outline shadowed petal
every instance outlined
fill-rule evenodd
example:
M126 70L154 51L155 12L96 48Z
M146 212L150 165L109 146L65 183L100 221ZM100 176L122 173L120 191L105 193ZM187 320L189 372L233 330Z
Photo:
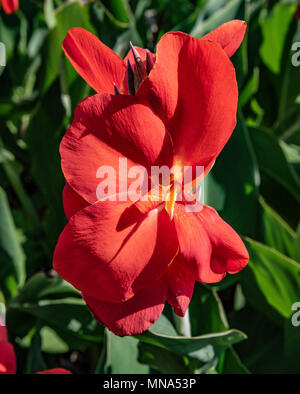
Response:
M221 218L213 208L204 205L202 209L199 213L187 213L183 205L176 204L174 219L181 253L189 263L185 266L195 275L196 280L200 282L210 283L219 282L227 273L238 273L248 262L249 256L246 248L237 233L225 222Z
M168 295L167 299L170 304L174 307L174 312L180 316L184 316L189 304L192 297L194 286L195 281L195 277L186 267L189 262L180 253L170 265L166 273L166 277L168 285Z
M68 220L77 212L82 209L89 205L88 203L73 190L68 183L66 183L63 190L63 203L65 214Z
M147 285L159 279L164 273L169 263L175 256L178 246L174 224L170 220L165 210L160 211L156 209L144 214L132 202L107 201L94 204L80 211L73 215L59 238L55 251L53 262L54 268L62 277L88 296L100 300L111 302L118 302L127 300Z
M136 335L141 333L150 327L160 316L163 310L167 292L167 284L163 281L159 281L135 294L137 295L122 303L116 303L102 302L87 296L83 295L83 297L94 316L100 323L104 324L114 333L119 336L130 335Z

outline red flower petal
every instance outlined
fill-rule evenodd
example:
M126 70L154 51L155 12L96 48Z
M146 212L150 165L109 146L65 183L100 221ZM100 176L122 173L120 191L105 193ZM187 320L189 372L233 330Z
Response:
M1 342L0 345L0 375L3 374L15 374L16 372L16 359L14 350L13 345L7 342Z
M224 221L212 207L204 206L202 211L196 215L208 234L213 247L211 262L211 266L214 271L218 273L228 272L228 273L233 274L238 272L244 268L247 264L249 259L249 254L244 244L239 236L232 228L229 224Z
M76 109L74 121L63 138L60 148L62 160L62 167L67 183L85 200L92 204L97 200L96 191L99 181L96 177L97 171L100 166L112 166L119 176L119 159L123 157L127 158L128 170L134 165L138 164L147 167L154 163L159 164L163 161L164 165L172 161L172 147L170 138L161 120L154 114L150 108L138 102L137 98L123 95L115 96L100 94L88 98L79 104ZM117 182L117 193L119 183Z
M68 220L77 212L82 209L89 205L88 203L73 190L67 182L63 190L63 203L65 214Z
M162 281L158 281L149 287L142 290L133 297L125 302L119 303L100 302L90 297L83 295L83 297L96 319L107 326L111 331L120 336L129 335L136 335L141 333L150 327L160 316L164 308L164 304L166 299L167 288L166 283Z
M5 13L10 14L16 12L19 8L19 0L2 0L1 2Z
M66 55L76 70L95 91L100 92L114 93L114 83L120 86L124 76L126 69L122 59L109 48L100 41L96 36L81 28L76 27L70 29L63 43L63 49Z
M239 20L232 20L232 21L225 23L211 32L204 36L201 39L214 41L220 44L229 57L233 55L239 47L244 37L247 26L246 22Z
M225 222L221 218L213 208L206 206L198 213L187 213L183 205L176 204L174 219L181 252L185 258L189 262L186 266L199 282L212 283L220 281L227 273L238 273L248 262L249 256L246 248L237 233Z
M6 342L8 341L7 330L5 326L0 326L0 342Z
M229 138L235 126L238 95L237 85L234 67L224 52L217 43L197 39L183 33L168 33L163 36L157 47L157 60L149 76L142 84L137 93L138 97L151 103L155 111L164 121L173 138L174 146L175 161L182 162L186 165L195 164L209 167L218 155Z
M185 260L183 256L179 254L169 267L166 273L166 277L168 285L168 295L167 299L170 304L174 307L174 312L180 316L184 316L189 304L192 297L195 282L195 278L186 267L189 262Z
M165 210L152 210L146 215L140 212L131 202L105 201L90 206L78 212L72 217L59 238L54 255L53 268L63 277L86 295L96 299L111 302L118 302L127 300L143 287L161 277L177 251L178 246L174 224L170 220Z
M71 374L73 373L68 370L61 368L54 368L56 369L43 370L45 371L38 372L35 374Z

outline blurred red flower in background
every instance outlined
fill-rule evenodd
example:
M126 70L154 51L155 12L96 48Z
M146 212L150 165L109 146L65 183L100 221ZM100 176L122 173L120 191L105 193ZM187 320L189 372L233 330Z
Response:
M131 201L97 201L96 192L98 181L95 174L100 165L110 165L118 171L118 158L127 157L129 167L140 164L147 169L153 165L203 166L207 173L228 140L235 126L238 94L235 70L229 58L240 45L246 28L245 22L233 21L224 25L200 40L180 32L165 34L157 45L156 57L148 52L134 49L127 57L127 64L91 34L82 29L71 29L64 43L64 49L72 63L78 71L95 90L108 92L89 97L78 105L73 122L63 138L60 149L63 171L66 181L63 198L66 215L69 221L59 239L54 255L54 267L61 276L78 288L96 318L118 335L134 335L142 332L155 322L162 313L166 299L178 315L184 316L191 298L195 281L210 283L220 281L226 274L239 272L248 262L248 253L241 239L229 225L223 221L213 208L206 206L198 213L186 212L184 203L176 203L176 195L171 202Z
M6 327L0 325L0 374L16 374L16 358L13 346L12 344L8 342L7 333ZM42 371L37 374L71 374L71 372L67 370L60 368L52 369Z
M10 14L16 12L19 8L19 0L0 0L0 2L5 12L5 13Z

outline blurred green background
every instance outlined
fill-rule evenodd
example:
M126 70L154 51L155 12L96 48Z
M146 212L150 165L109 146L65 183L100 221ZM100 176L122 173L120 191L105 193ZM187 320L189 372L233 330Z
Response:
M296 18L297 1L186 0L124 0L98 1L20 0L20 9L16 14L6 15L0 10L0 39L7 47L7 67L0 67L0 301L5 304L9 336L16 349L19 373L30 373L50 367L65 367L76 373L280 373L287 372L300 373L300 328L292 325L293 304L300 301L300 113L300 67L292 66L292 44L300 41L300 23ZM237 127L206 181L206 203L216 208L222 217L242 235L250 254L249 266L237 275L227 277L217 285L197 285L189 309L190 338L180 337L180 324L167 305L160 320L148 331L137 338L114 336L94 321L77 291L52 271L52 255L58 237L66 222L62 205L63 176L60 168L59 143L72 119L75 107L83 98L94 93L75 71L63 54L61 44L69 28L79 25L95 34L118 54L124 56L129 49L129 42L153 50L160 37L167 31L181 30L199 38L223 23L233 19L244 19L249 25L242 45L232 59L236 69L240 93Z

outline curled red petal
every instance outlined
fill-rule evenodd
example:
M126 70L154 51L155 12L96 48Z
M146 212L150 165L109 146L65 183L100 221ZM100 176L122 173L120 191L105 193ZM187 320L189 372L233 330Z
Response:
M238 97L238 91L234 67L226 54L217 43L205 40L196 39L186 34L178 32L165 34L160 41L157 48L157 57L156 62L150 74L140 87L137 93L138 97L151 103L154 110L164 121L166 126L172 137L174 144L175 162L180 162L185 165L197 165L209 168L220 152L229 138L236 124L236 116Z
M62 277L71 283L86 295L96 299L111 302L118 302L127 300L144 287L157 280L163 275L169 263L176 253L178 246L174 224L170 221L166 211L153 210L144 215L132 202L106 201L94 204L76 213L71 218L60 237L55 250L53 262L54 268Z
M233 55L239 47L244 37L247 26L247 22L240 20L233 20L223 24L219 27L214 30L201 38L204 40L209 40L214 41L221 45L221 46L229 57Z
M249 260L249 254L244 244L239 236L228 223L225 222L212 207L204 206L202 210L197 215L199 220L209 235L210 240L213 246L213 249L211 261L211 266L214 271L220 273L227 272L231 274L237 273L245 267Z
M160 316L163 310L167 292L167 287L165 281L159 281L148 287L143 289L134 296L125 302L121 303L112 303L99 301L83 294L83 297L94 316L99 322L105 325L114 333L120 336L140 334L151 326Z
M19 8L19 0L1 0L2 5L5 12L5 13L10 14L16 12Z
M227 273L236 273L245 267L249 260L249 256L246 248L239 236L217 213L213 208L204 205L202 209L199 213L186 212L183 205L176 204L174 219L181 253L189 263L186 266L199 282L210 283L219 282Z
M89 85L97 92L101 92L114 93L114 83L118 86L120 85L123 79L126 69L122 59L109 48L100 41L96 36L82 28L77 27L75 28L71 28L63 42L63 49L66 55L76 70Z

